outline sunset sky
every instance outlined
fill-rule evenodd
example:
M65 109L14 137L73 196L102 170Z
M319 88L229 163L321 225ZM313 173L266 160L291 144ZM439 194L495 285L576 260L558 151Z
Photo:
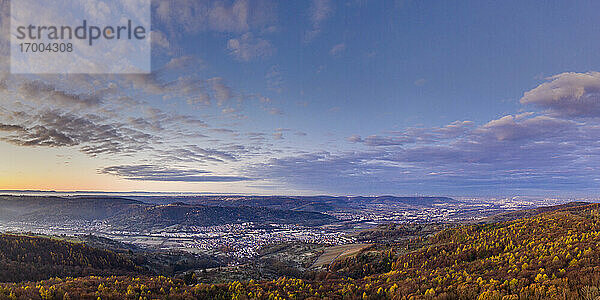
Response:
M10 75L8 51L8 1L2 0L2 72L0 84L0 189L127 191L170 191L271 194L341 194L364 195L382 194L594 196L600 192L600 74L599 1L416 1L324 0L294 1L241 0L232 1L158 0L152 3L152 75Z

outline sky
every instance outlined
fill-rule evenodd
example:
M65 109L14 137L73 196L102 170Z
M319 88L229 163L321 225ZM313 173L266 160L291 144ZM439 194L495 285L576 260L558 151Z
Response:
M8 43L9 1L2 0L1 5L0 142L0 189L115 191L158 191L306 195L322 194L343 195L432 195L495 196L500 195L599 196L600 188L600 44L599 1L429 1L319 0L291 1L245 0L224 1L152 0L152 74L11 74Z

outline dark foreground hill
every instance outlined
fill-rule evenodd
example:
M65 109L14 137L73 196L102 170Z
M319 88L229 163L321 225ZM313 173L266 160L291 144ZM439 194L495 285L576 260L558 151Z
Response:
M66 298L107 299L223 299L475 299L597 299L600 295L600 206L596 204L570 206L539 213L531 217L498 223L465 225L444 230L430 238L417 238L410 242L368 248L358 255L336 263L308 280L289 278L259 282L232 282L225 284L187 284L182 280L160 277L96 277L53 279L42 282L0 285L0 298L62 299Z
M11 235L0 235L0 282L14 282L45 279L52 277L83 276L96 275L101 276L116 275L127 275L150 274L147 270L136 264L133 260L111 251L93 248L81 243L74 243L53 239L29 236Z
M104 238L92 236L81 236L74 240L63 240L56 237L52 238L24 235L0 234L0 282L36 281L56 277L72 277L126 275L134 276L145 275L160 275L173 276L190 270L217 267L224 264L218 259L203 255L194 255L184 252L152 252L144 251L128 245Z

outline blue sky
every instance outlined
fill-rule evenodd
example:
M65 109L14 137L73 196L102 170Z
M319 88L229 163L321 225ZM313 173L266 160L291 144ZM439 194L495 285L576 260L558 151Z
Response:
M324 0L290 1L244 0L226 1L156 1L152 1L152 75L3 75L0 118L0 152L16 158L2 168L1 187L71 190L123 190L229 192L268 194L384 194L511 195L516 194L598 196L600 102L599 47L598 1L533 1L330 1Z

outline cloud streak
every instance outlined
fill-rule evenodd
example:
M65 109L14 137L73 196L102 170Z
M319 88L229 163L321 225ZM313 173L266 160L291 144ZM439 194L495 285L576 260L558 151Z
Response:
M120 165L118 166L112 166L104 168L98 171L101 174L106 174L121 177L127 180L140 181L152 181L175 182L235 182L252 180L251 178L236 176L223 176L207 175L212 173L209 171L194 169L186 169L170 168L153 165Z
M65 113L55 110L49 110L36 114L29 114L25 112L12 112L11 119L20 121L20 125L6 125L2 126L3 131L8 131L12 133L0 139L19 146L38 146L57 147L80 146L80 150L88 155L125 153L149 149L148 145L153 139L152 135L128 127L121 123L110 122L105 118L90 114L82 117L69 113Z

